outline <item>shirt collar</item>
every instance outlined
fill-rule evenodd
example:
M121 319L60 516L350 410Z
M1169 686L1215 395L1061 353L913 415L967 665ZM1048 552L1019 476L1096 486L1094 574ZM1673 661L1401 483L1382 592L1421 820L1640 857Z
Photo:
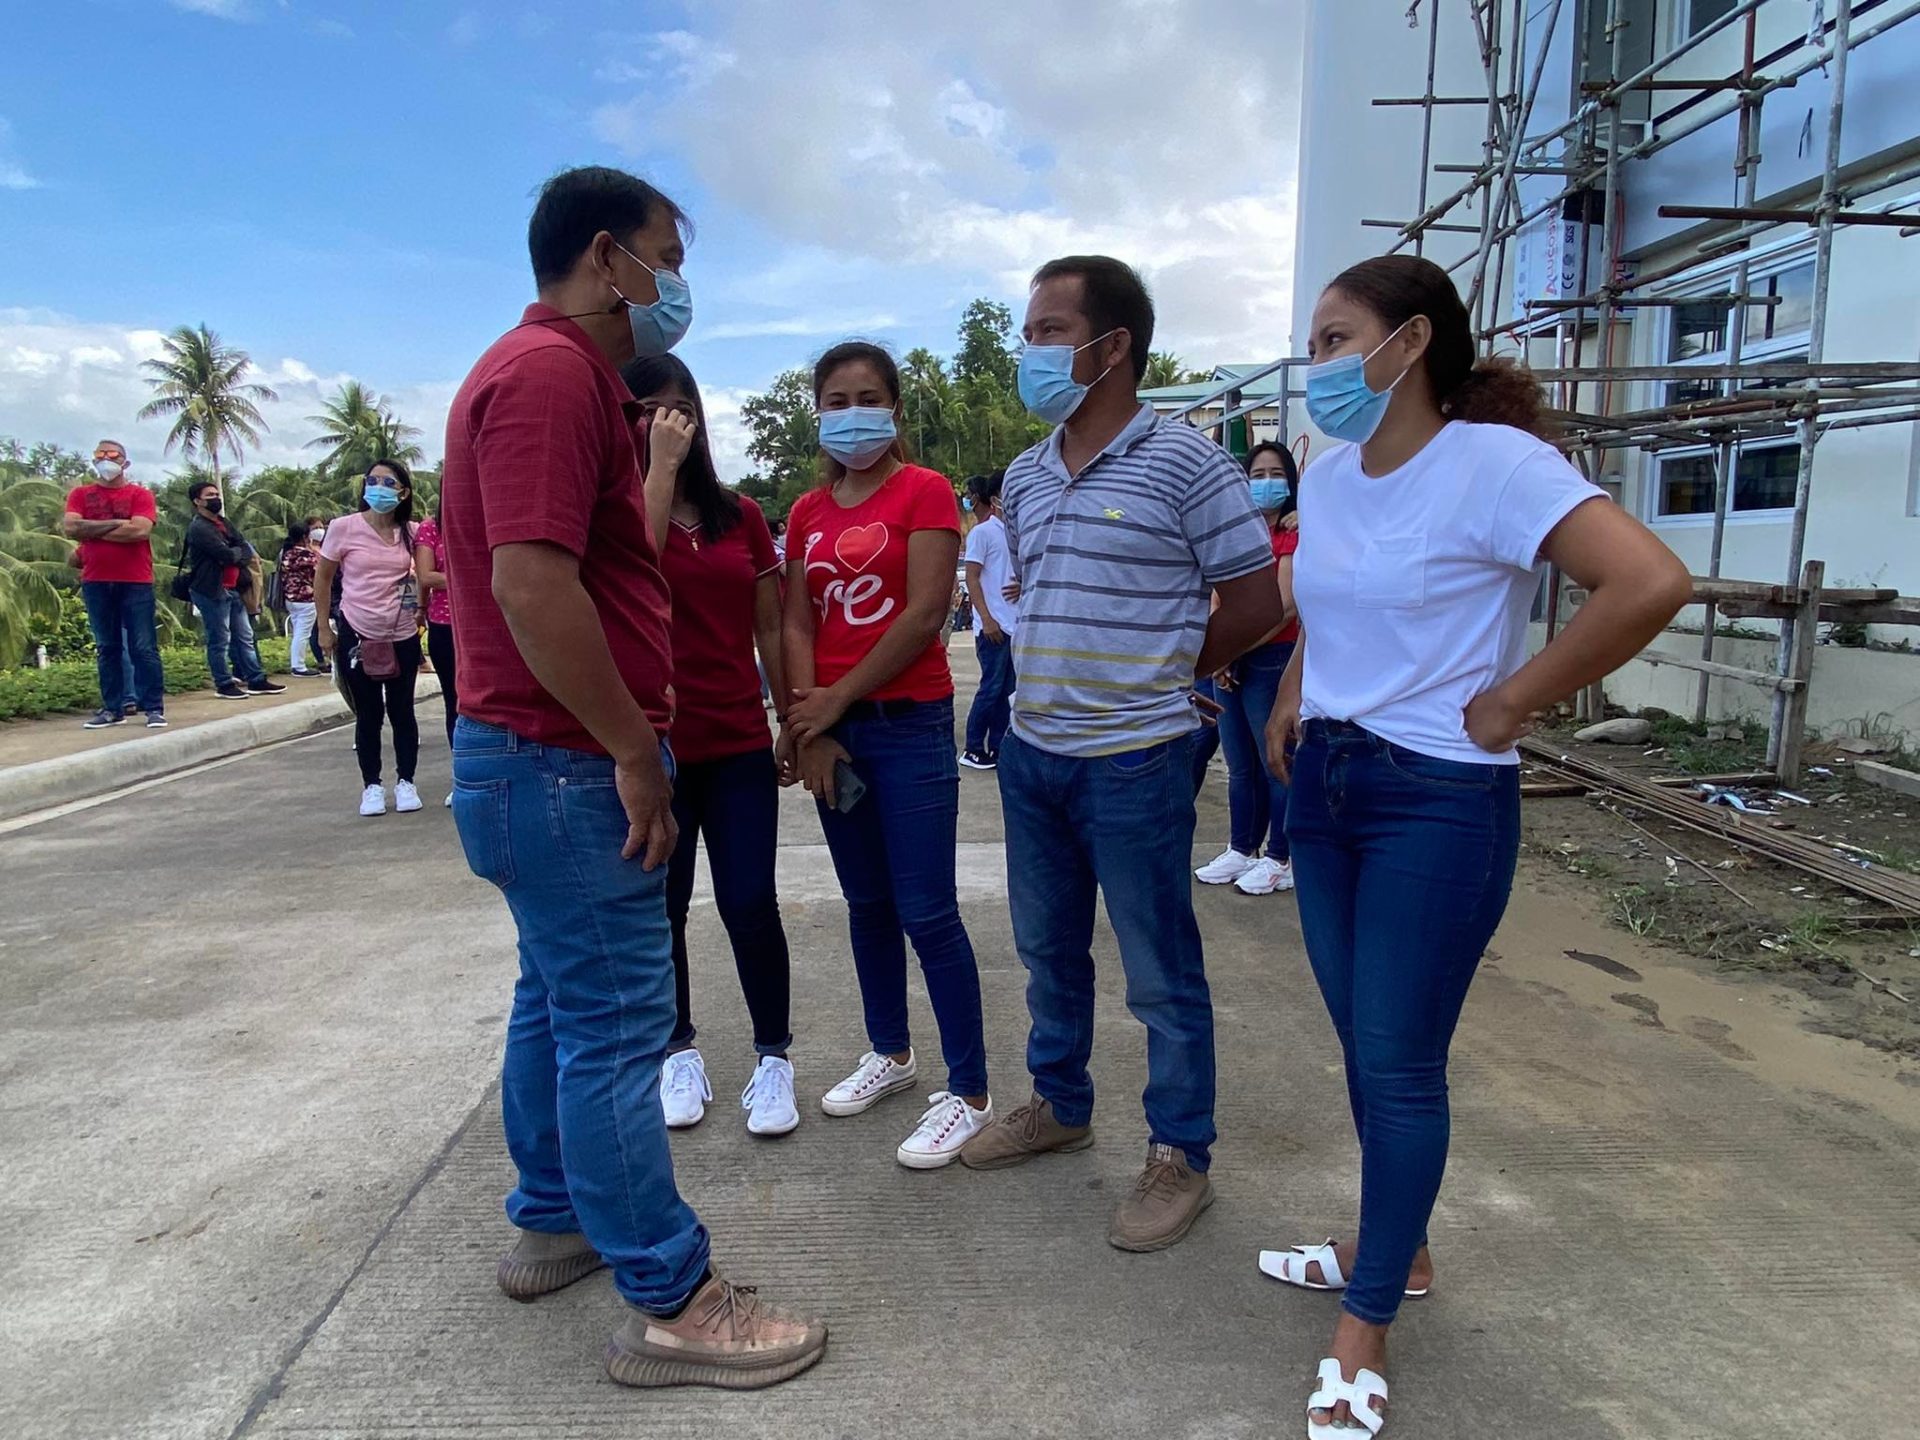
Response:
M621 406L630 421L640 417L640 405L630 392L618 370L581 327L574 320L555 308L540 302L535 302L525 307L520 325L525 326L537 323L544 329L564 338L581 350L611 383L615 394L622 397Z
M1125 453L1154 432L1162 421L1151 405L1142 403L1138 411L1101 451L1089 460L1080 473L1084 475L1097 461L1108 456ZM1044 456L1048 464L1064 478L1071 480L1062 457L1065 429L1064 424L1056 427L1045 442Z

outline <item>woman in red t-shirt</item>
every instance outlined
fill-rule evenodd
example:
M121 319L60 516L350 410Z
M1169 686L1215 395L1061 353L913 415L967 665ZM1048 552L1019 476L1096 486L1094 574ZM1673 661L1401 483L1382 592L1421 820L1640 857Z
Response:
M921 963L948 1070L948 1081L896 1154L910 1168L938 1168L957 1158L961 1145L990 1120L978 968L957 904L955 865L958 792L952 681L943 640L960 539L958 498L946 476L909 462L897 429L901 394L897 366L884 348L848 341L825 352L813 370L825 483L797 500L789 516L783 650L791 694L782 759L816 797L826 838L848 906L850 937L871 1049L821 1101L828 1115L855 1115L916 1081L917 1065L908 1030L905 940L910 938Z
M1262 442L1250 451L1246 461L1252 498L1268 522L1288 621L1274 637L1214 677L1214 697L1223 709L1218 719L1219 741L1227 761L1231 842L1224 852L1194 873L1203 884L1233 884L1245 894L1262 895L1294 888L1285 829L1287 786L1266 765L1263 735L1300 631L1291 588L1293 558L1300 536L1290 518L1297 513L1298 471L1290 451L1275 442Z
M721 484L711 456L704 409L694 377L675 355L630 360L621 374L649 418L675 412L693 426L691 440L653 446L646 472L649 489L671 478L667 533L657 545L671 598L675 709L671 742L676 764L672 807L680 838L668 866L667 901L676 984L677 1020L662 1071L661 1100L669 1128L698 1124L712 1095L691 1013L687 929L699 842L705 840L716 908L726 930L752 1023L756 1065L740 1099L751 1134L786 1135L799 1125L788 1052L791 1041L789 947L779 915L775 880L779 781L755 652L781 695L779 566L768 527L756 503ZM684 444L678 467L664 464Z

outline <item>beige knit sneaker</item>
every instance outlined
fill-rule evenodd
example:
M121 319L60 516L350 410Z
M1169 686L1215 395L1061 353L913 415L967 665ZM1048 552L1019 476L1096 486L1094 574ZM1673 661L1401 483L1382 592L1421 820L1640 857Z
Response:
M696 1292L679 1316L670 1320L630 1307L626 1320L607 1346L605 1361L608 1375L619 1384L638 1387L701 1385L732 1389L758 1389L791 1379L815 1364L824 1353L829 1335L824 1322L793 1316L762 1303L753 1287L735 1286L715 1274Z
M961 1164L978 1171L1012 1167L1048 1152L1070 1152L1085 1149L1094 1142L1090 1125L1071 1127L1059 1122L1049 1102L1034 1094L1028 1102L993 1120L965 1144L960 1153Z
M500 1289L514 1300L527 1302L566 1287L606 1265L584 1236L578 1232L555 1234L520 1230L515 1245L498 1263L496 1278Z
M1115 1210L1110 1227L1109 1240L1114 1247L1127 1251L1142 1252L1166 1249L1184 1238L1201 1213L1212 1204L1214 1196L1207 1174L1191 1170L1183 1154L1172 1146L1151 1143L1146 1165L1132 1192Z

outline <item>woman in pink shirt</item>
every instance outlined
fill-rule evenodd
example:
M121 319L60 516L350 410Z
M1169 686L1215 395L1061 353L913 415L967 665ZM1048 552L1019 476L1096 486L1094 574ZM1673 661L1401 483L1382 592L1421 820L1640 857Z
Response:
M393 808L402 814L422 808L414 780L418 751L418 727L414 711L414 685L423 657L418 631L418 587L414 569L411 477L404 464L384 459L370 466L363 480L358 512L336 519L327 529L314 582L316 634L329 663L340 666L355 705L355 746L364 785L359 810L362 816L384 815L387 807L381 776L383 721L391 721L397 774ZM335 572L342 582L339 612L328 625Z

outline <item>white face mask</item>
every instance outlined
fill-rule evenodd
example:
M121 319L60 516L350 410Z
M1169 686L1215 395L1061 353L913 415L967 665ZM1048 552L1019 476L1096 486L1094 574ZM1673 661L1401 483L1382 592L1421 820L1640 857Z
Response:
M317 545L323 543L326 533L324 529L315 529L310 532L309 538L312 544Z

